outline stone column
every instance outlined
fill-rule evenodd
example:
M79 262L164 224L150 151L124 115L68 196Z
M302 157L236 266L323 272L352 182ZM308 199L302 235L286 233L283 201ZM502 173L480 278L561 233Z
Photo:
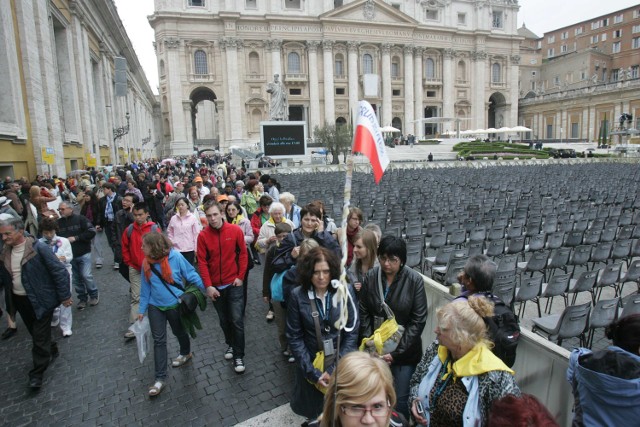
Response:
M584 106L582 110L581 125L580 138L586 138L588 142L590 137L589 132L589 124L588 111L589 107L588 106Z
M508 114L509 122L505 125L511 127L517 126L518 112L518 105L519 89L518 85L519 79L519 65L521 58L519 55L510 55L509 81L507 82L509 86L509 98L510 110Z
M456 51L448 48L443 50L442 54L443 60L443 73L442 77L443 89L443 116L449 118L454 118L455 116L454 106L455 94L455 90L454 85L456 76L453 64L454 59L456 55Z
M415 129L414 116L414 104L413 106L414 99L413 56L414 48L412 45L408 45L403 48L404 54L404 95L405 99L404 106L404 125L405 133L415 134L414 127Z
M319 41L307 41L308 56L309 64L309 95L310 99L309 112L309 132L312 136L315 127L320 125L320 106L318 74L317 55L317 49L320 43Z
M485 97L486 93L486 80L485 73L487 53L484 51L474 51L471 55L474 67L472 82L472 91L474 94L474 100L472 106L472 114L474 118L474 128L486 128L488 125L486 117L487 117L487 113L485 105L486 103Z
M281 52L282 40L276 39L270 41L271 52L272 62L272 74L279 74L283 83L284 81L284 77L282 73L281 56ZM269 78L266 80L271 81L271 79Z
M241 141L243 134L242 129L243 125L242 120L243 114L240 103L240 85L238 71L238 48L242 46L242 40L233 38L225 38L221 40L221 46L226 53L227 80L226 84L228 96L227 96L229 112L230 128L230 136L232 143Z
M554 134L552 138L560 139L560 138L564 139L564 129L561 135L560 129L562 126L562 117L563 111L557 111L554 118Z
M179 70L185 69L183 64L180 59L180 54L179 50L181 43L179 39L175 38L166 38L164 42L166 54L166 62L165 67L167 75L171 133L171 141L170 154L174 156L174 151L182 148L178 145L184 145L187 139L182 102L181 72Z
M381 127L391 125L392 117L392 99L391 76L391 66L390 55L391 43L383 43L381 47L382 53L382 71L381 69L382 77L382 120L380 124Z
M327 124L335 124L335 113L334 90L334 79L333 56L332 47L333 49L333 40L323 40L323 58L324 80L324 110L325 114L324 121Z
M184 121L184 126L186 138L186 147L183 147L183 152L186 150L192 151L193 147L193 127L192 112L193 104L191 100L183 100L182 102Z
M348 85L350 116L352 121L353 129L355 129L358 112L359 89L358 58L358 49L360 42L350 41L347 42L348 50Z
M414 130L417 138L423 137L424 127L420 120L424 115L423 104L423 59L424 47L416 47L414 51L415 54L414 59L414 120L418 120L415 123Z
M599 127L599 123L597 123L596 114L596 109L592 104L589 108L589 116L588 123L589 131L588 138L597 141L598 137Z

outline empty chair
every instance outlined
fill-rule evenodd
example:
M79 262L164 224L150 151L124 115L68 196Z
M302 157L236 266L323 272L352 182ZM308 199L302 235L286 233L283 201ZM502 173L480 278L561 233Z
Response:
M636 257L640 257L640 239L636 239L633 244L629 258L629 260L630 260Z
M577 279L570 279L569 286L566 293L565 298L565 305L568 305L568 298L569 294L573 294L572 305L575 304L579 292L590 292L592 301L595 301L594 289L600 270L587 271L589 270L583 272L579 275Z
M437 233L442 231L442 224L436 221L434 222L427 223L426 229L425 231L427 236L431 237Z
M526 238L527 237L531 237L540 233L540 223L535 223L527 222L525 233Z
M425 248L428 254L428 249L435 249L436 251L447 244L447 233L443 231L439 231L433 233L430 240L426 243Z
M560 231L547 235L546 248L549 249L556 249L562 247L564 240L564 232Z
M487 240L491 241L495 240L504 239L505 235L505 227L503 226L492 226L489 230L487 237Z
M638 285L638 290L640 293L640 260L635 260L629 264L628 270L625 274L620 280L617 286L618 288L616 294L618 295L622 295L623 288L626 283L634 282Z
M518 236L510 239L507 245L506 251L504 253L508 255L515 254L522 254L524 258L525 240L525 236Z
M558 223L558 231L565 232L572 231L574 226L574 221L570 219L567 219L563 221Z
M581 245L574 248L568 262L568 265L573 266L573 272L576 266L581 266L586 265L589 261L591 256L592 248L590 245Z
M556 275L550 278L548 283L543 283L542 286L541 293L539 298L547 298L545 309L545 313L550 313L552 306L553 298L556 296L563 296L567 290L569 286L569 282L572 274L563 274L561 275Z
M498 297L513 311L513 305L516 287L516 278L514 274L510 279L511 280L498 282L494 281L492 288L492 294Z
M530 272L532 277L534 272L543 272L547 265L549 255L549 251L541 251L532 254L528 262L518 263L518 268L521 268L521 273L525 273Z
M591 349L595 333L595 329L606 327L617 318L618 307L619 303L619 299L617 296L616 298L598 301L592 308L589 323L589 331L587 337L587 347Z
M606 263L610 256L613 245L612 242L602 242L594 247L590 257L589 262L592 262L592 269L594 268L596 263Z
M545 244L546 240L546 235L542 233L541 234L537 234L530 237L528 245L526 245L525 250L525 251L529 252L533 252L538 251L544 249Z
M456 247L461 247L466 241L466 230L462 229L457 229L451 231L448 236L448 244L451 245L456 245Z
M602 230L604 227L605 222L604 218L594 218L589 227L590 230Z
M496 272L514 271L514 273L517 268L517 261L520 255L516 254L511 254L509 255L505 255L499 259L497 268Z
M562 247L553 251L550 256L547 266L544 273L545 275L545 281L547 278L547 270L549 273L548 278L554 275L556 270L560 269L566 273L569 260L572 251L571 248Z
M407 238L416 237L420 237L424 235L426 235L425 234L421 226L417 225L413 225L409 226L409 224L406 228L405 233Z
M591 230L587 230L584 234L583 241L582 243L586 245L594 245L598 243L600 239L601 231L602 230L597 230L589 229Z
M626 211L622 212L619 218L618 223L619 226L627 226L632 225L633 218L634 214L634 212L630 210L624 210Z
M621 270L623 263L615 263L617 264L606 265L602 270L600 277L597 282L595 286L593 295L597 294L597 298L593 301L595 302L600 299L602 292L605 287L613 287L615 291L614 296L618 296L617 293L618 289L617 284L620 277Z
M524 234L523 226L521 225L517 225L512 223L512 225L511 226L507 228L507 238L511 239L511 238L523 236Z
M617 260L622 260L626 262L629 258L631 252L633 241L629 239L624 240L618 240L614 242L610 258L615 262Z
M616 237L617 232L617 228L618 227L614 226L612 227L608 227L603 230L600 236L600 242L612 242Z
M621 240L630 239L634 238L634 232L635 226L633 225L626 225L619 228L617 236L616 235L616 240Z
M464 267L470 257L466 256L454 257L453 255L450 259L446 272L443 279L443 284L446 286L450 286L455 283L458 283L458 275L464 271Z
M583 231L577 231L573 230L575 231L570 231L565 234L565 240L563 245L566 247L575 247L581 244L582 243L583 235Z
M526 306L526 301L534 301L537 305L538 311L538 315L541 316L539 300L539 296L541 292L542 280L542 276L523 278L520 285L517 290L514 299L514 303L520 303L518 313L518 317L521 318Z
M484 226L476 226L471 230L469 232L469 241L474 242L480 241L484 241L486 238L486 227Z
M410 268L418 268L422 273L423 265L423 252L421 249L417 249L413 248L413 249L407 251L406 265Z
M564 339L576 337L580 338L580 346L586 345L586 339L585 332L587 332L591 303L580 304L566 307L561 314L552 315L538 318L532 320L534 324L532 331L542 336L544 336L551 341L556 341L558 345L562 345Z
M471 241L467 243L467 251L469 256L484 254L485 244L484 246L484 241Z
M423 268L425 272L429 269L431 269L431 275L432 279L435 271L437 268L443 274L446 270L446 266L451 256L452 252L456 250L455 246L451 245L449 246L443 246L438 248L434 257L426 257L425 262L428 268L427 269Z
M578 231L582 232L586 231L588 227L589 221L587 218L576 218L573 229L574 231Z
M621 318L632 314L640 313L640 294L632 294L622 300L622 311L620 315Z
M504 252L505 246L505 242L504 238L499 240L495 240L489 241L487 248L486 255L490 257L496 257L501 256Z

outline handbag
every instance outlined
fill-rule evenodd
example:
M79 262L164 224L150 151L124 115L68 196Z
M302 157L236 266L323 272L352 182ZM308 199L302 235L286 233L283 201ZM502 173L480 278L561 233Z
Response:
M316 354L313 363L314 368L315 368L322 372L326 372L327 368L333 364L336 356L335 353L326 357L323 350L319 350ZM318 349L324 349L322 338L322 334L319 319L319 313L315 299L312 299L312 317L314 321ZM308 380L306 380L324 394L327 392L327 387L321 386Z
M383 309L387 319L378 326L370 337L364 337L358 350L379 355L389 354L397 348L404 332L404 326L398 324L396 320L393 312L384 300L384 294L382 290L382 280L380 270L378 270L378 283Z

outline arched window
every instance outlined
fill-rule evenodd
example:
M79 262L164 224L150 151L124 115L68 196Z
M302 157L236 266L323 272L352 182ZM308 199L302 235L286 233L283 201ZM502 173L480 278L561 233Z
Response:
M164 112L168 112L168 105L167 96L163 96L162 101L162 108Z
M460 61L458 62L457 71L457 75L456 77L458 81L465 81L467 80L466 75L466 65L464 61Z
M391 76L394 78L398 78L400 74L400 62L399 57L395 56L392 58L391 67Z
M492 82L495 83L500 83L502 82L501 69L501 65L498 63L494 63L492 66Z
M165 64L163 60L160 60L159 65L159 72L160 76L164 76L165 74Z
M426 76L426 78L434 78L436 77L435 66L435 61L431 58L427 58L425 62Z
M334 72L336 76L344 76L344 58L342 54L339 53L335 55L334 62L335 68Z
M363 57L363 68L364 74L372 74L373 72L373 57L369 54L364 54Z
M291 74L297 74L301 73L300 61L300 57L298 53L294 52L290 52L287 57L287 72Z
M252 74L260 74L260 61L258 53L252 51L249 55L249 73Z
M202 50L197 50L194 54L194 71L196 75L203 75L208 74L207 57L206 53Z

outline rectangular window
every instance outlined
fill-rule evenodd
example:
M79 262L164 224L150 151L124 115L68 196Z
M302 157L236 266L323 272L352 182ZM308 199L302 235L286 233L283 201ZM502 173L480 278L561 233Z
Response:
M568 50L566 45L562 45L560 50L562 54L563 53L566 53Z
M531 75L532 77L536 77L537 73L536 71L531 71Z
M631 78L636 79L640 76L640 66L638 65L636 65L631 67Z
M301 7L301 1L299 0L287 0L283 3L285 3L285 9L300 9Z
M346 93L346 91L344 87L336 87L335 92L336 95L345 95Z
M400 7L401 5L397 3L392 3L392 7L397 8L395 9L400 10Z
M587 76L587 73L585 71L581 71L581 80L586 80Z
M426 19L428 20L437 21L438 19L438 10L431 9L427 9L426 12Z
M194 7L204 7L205 5L205 0L189 0L188 3L189 6Z
M640 37L634 37L632 40L632 48L634 49L636 49L640 48Z
M466 25L466 14L464 13L458 13L457 16L458 20L457 18L458 25Z
M401 90L399 89L393 89L392 92L392 96L397 97L401 96Z
M576 28L575 27L574 34L575 35L579 35L583 33L583 27L581 26Z
M598 43L599 39L599 36L598 35L595 35L591 36L591 44L593 44Z
M561 38L562 40L566 40L567 39L569 35L568 31L564 31L566 32L561 33Z
M398 78L399 76L399 64L394 62L394 63L391 64L391 76L395 78Z
M529 82L531 83L531 90L535 91L536 89L536 82L534 81Z
M257 9L257 0L246 0L245 5L246 8L249 9Z
M623 22L623 14L621 14L614 17L614 24L618 24Z
M614 30L613 33L613 38L620 38L622 35L622 29L617 29L619 30Z
M611 75L611 80L614 81L614 82L619 80L620 74L620 70L618 69L613 69Z
M600 21L596 21L591 23L591 29L594 30L599 29L600 27Z
M427 91L427 97L430 98L435 98L437 93L436 91Z
M632 28L632 32L633 34L640 33L640 25L634 25Z
M550 48L549 50L548 48L548 52L547 54L548 58L553 57L555 53L554 50L554 48Z
M301 91L303 91L299 88L293 88L289 89L289 94L292 95L301 95Z
M551 36L548 37L548 42L549 44L554 43L555 43L555 35Z
M579 124L577 123L571 123L571 129L570 138L575 139L579 138Z
M601 26L604 27L605 27L609 25L609 20L608 18L604 18L602 21Z
M542 45L542 41L540 39L537 43L537 44L536 48L539 49L541 49Z
M619 53L621 49L621 42L616 42L612 43L612 54Z
M503 27L503 13L501 12L494 11L492 14L492 28L502 29Z
M554 79L554 86L558 87L559 85L560 87L560 80L559 76L555 76Z
M634 10L633 15L633 17L634 19L640 17L640 9L636 9L638 10Z
M607 40L607 33L603 33L601 36L601 41L604 42Z
M553 126L552 124L548 124L547 126L546 137L548 139L552 139L553 137Z
M342 59L335 59L334 63L335 65L335 69L334 71L335 75L340 77L344 76L344 66Z

